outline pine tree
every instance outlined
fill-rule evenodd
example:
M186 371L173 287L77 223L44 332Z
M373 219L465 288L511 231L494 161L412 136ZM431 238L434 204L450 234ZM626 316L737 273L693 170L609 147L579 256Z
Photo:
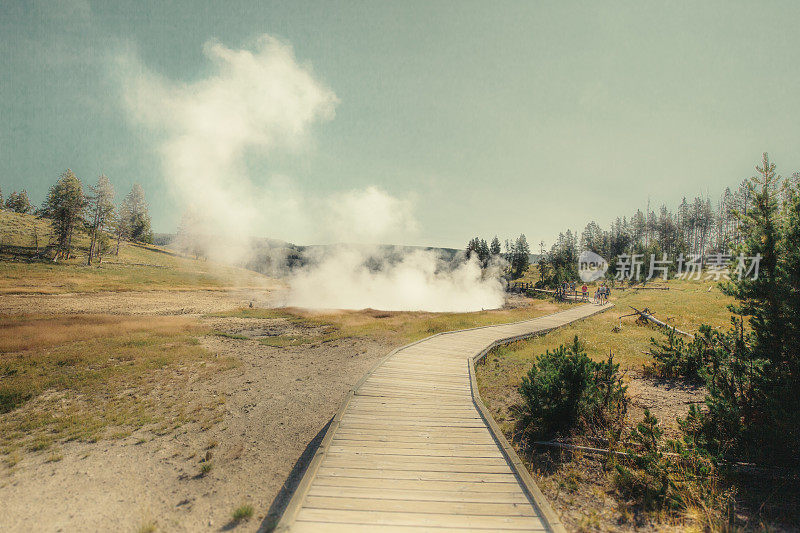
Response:
M98 238L112 217L114 209L113 201L114 195L114 190L108 178L103 174L99 176L96 186L89 187L92 193L88 198L88 203L91 220L89 225L90 241L90 245L88 255L88 264L90 265L94 256L100 257L100 249Z
M778 278L778 268L779 217L776 193L779 187L780 177L775 172L775 165L769 161L768 154L764 153L762 157L762 165L756 167L759 176L751 178L748 184L751 193L752 205L747 212L739 215L745 239L738 251L746 257L760 257L758 277L745 276L740 280L735 279L726 287L726 291L738 300L739 304L735 310L738 314L750 316L750 322L758 344L768 358L773 354L780 353L781 337L775 333L779 330L781 315L781 297L786 288Z
M56 258L69 259L71 252L73 235L82 220L83 212L86 206L86 200L82 190L82 185L80 181L71 170L67 169L60 177L56 184L51 187L42 209L44 215L53 220L53 226L57 249Z
M129 226L131 218L129 206L127 201L123 201L118 211L113 218L112 222L116 244L115 255L119 256L120 245L122 240L128 240L130 237L130 230Z
M743 241L736 251L746 258L758 258L758 273L735 277L722 289L737 299L737 304L730 309L745 317L750 327L748 332L742 319L733 318L734 327L727 333L713 332L708 341L710 362L704 372L708 393L706 413L696 415L702 422L702 440L710 451L727 455L730 459L798 465L800 454L800 369L800 281L800 202L795 191L789 194L782 218L777 203L781 180L765 152L757 175L748 181L749 196L746 212L738 212Z
M490 247L490 253L492 256L496 256L500 255L501 251L501 244L497 236L495 235L491 242Z
M475 238L471 239L468 244L465 250L465 256L468 261L473 255L478 253L479 245L479 240L476 236Z
M24 189L19 193L15 191L10 194L5 206L9 209L17 213L24 214L29 213L32 209L32 207L26 190Z
M782 306L783 324L783 334L782 347L785 354L784 359L792 378L788 386L791 397L797 399L797 391L800 391L800 183L793 181L788 185L788 196L785 211L786 228L779 247L780 255L778 266L779 276L784 285ZM793 410L795 416L800 415L800 406L796 406ZM795 425L800 429L800 421L796 421Z
M9 195L9 196L5 203L5 207L10 210L14 211L14 209L17 203L18 199L18 194L16 191L12 191Z
M589 222L581 235L580 243L581 249L589 250L599 254L603 254L604 237L602 229L595 221Z
M478 246L478 256L482 267L485 268L488 266L489 259L491 254L490 253L489 245L487 243L485 239L480 239Z
M136 182L124 201L125 207L124 211L127 217L127 221L124 221L128 234L128 238L133 241L149 243L152 242L152 235L150 218L143 188Z
M521 277L527 269L529 265L529 260L530 249L524 234L521 234L516 240L513 245L511 255L511 263L512 275L515 279Z

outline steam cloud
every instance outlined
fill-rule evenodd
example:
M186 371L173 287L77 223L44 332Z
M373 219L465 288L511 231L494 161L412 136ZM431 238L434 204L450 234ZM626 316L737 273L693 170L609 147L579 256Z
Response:
M364 262L365 251L347 247L339 247L317 266L302 270L291 277L288 305L303 307L348 309L421 310L440 312L471 311L501 307L504 300L504 293L497 276L484 276L475 258L461 264L451 271L442 270L435 253L431 251L417 251L406 254L397 264L383 263L378 271L371 270Z
M253 176L247 165L255 158L263 160L279 150L299 154L308 149L312 125L333 119L339 98L313 75L310 67L298 64L291 46L265 34L249 49L232 49L212 40L203 49L212 66L210 76L190 83L175 82L147 69L133 52L118 56L117 70L131 120L150 128L160 140L163 172L174 193L195 216L195 233L208 237L205 247L212 259L237 263L249 258L252 235L268 235L296 242L351 242L374 243L406 238L417 230L411 202L391 195L375 186L317 197L301 193L292 180L284 176ZM314 265L291 276L289 303L303 307L456 310L490 308L502 305L502 290L496 281L482 279L478 266L470 263L445 274L435 254L416 253L376 271L364 268L365 255L355 249L338 249Z

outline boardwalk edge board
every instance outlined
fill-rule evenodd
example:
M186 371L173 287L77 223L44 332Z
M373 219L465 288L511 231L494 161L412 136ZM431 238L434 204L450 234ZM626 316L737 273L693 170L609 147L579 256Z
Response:
M514 449L505 437L502 431L483 402L477 384L474 366L483 360L487 354L499 346L510 344L517 341L546 334L562 326L556 326L535 332L496 341L475 356L469 365L469 369L473 400L478 410L503 453L517 475L522 485L549 529L554 533L566 533L558 515L552 508ZM614 305L599 307L594 313L567 323L572 324L580 321L610 309Z
M474 364L479 362L494 348L521 340L545 334L564 325L572 324L612 308L614 304L607 304L588 315L560 325L532 332L496 340L468 360L468 367L472 400L489 431L535 507L548 530L554 533L565 533L564 529L557 514L553 511L545 497L530 475L519 457L505 438L498 425L481 400L474 374ZM330 423L320 444L312 457L273 531L277 533L287 533L291 529L336 433L348 407L359 389L373 374L376 370L397 353L419 344L438 337L476 330L494 328L500 326L511 326L555 316L566 310L512 322L480 326L437 333L397 348L378 360L372 367L348 392Z

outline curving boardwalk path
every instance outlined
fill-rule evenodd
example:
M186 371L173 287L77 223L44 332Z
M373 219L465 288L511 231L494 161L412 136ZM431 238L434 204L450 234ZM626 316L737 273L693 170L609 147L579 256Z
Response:
M536 531L563 531L563 527L480 401L473 374L472 363L495 345L542 333L611 308L589 304L526 321L439 334L392 352L359 382L331 423L320 446L289 503L278 526L278 531L307 532L345 532L496 531L513 530Z

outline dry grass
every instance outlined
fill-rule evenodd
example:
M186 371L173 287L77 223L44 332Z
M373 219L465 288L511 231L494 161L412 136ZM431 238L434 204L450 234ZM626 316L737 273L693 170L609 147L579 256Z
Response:
M254 513L254 509L252 505L248 504L245 504L240 506L235 509L232 515L232 520L236 523L248 520L252 517Z
M170 250L156 246L127 243L122 243L119 255L106 254L102 263L86 266L87 235L79 232L75 237L75 258L57 263L45 261L35 262L0 261L0 294L57 294L77 292L186 289L215 289L228 286L261 288L273 285L275 281L254 272L238 268L181 256ZM50 222L36 217L1 211L0 216L0 243L32 246L27 237L34 234L34 227L40 238L40 246L45 246L49 240Z
M213 419L216 405L189 406L180 397L180 386L196 377L213 373L233 365L232 361L219 359L200 346L196 336L205 332L199 325L181 317L114 317L99 315L51 317L12 317L0 332L3 349L0 353L0 453L8 453L18 449L43 450L60 441L77 440L90 441L105 437L119 438L152 423L158 432L165 432L185 422Z
M42 249L49 243L52 233L51 221L50 220L37 218L32 215L23 215L7 210L0 210L0 245L7 245L29 247L34 247L38 245Z
M148 331L155 334L170 335L197 332L196 322L184 317L147 317L108 315L88 315L63 315L47 316L25 315L0 315L0 353L17 352L43 348L83 340L108 337L142 331Z
M267 309L244 308L224 313L216 313L210 316L265 319L282 318L307 326L324 328L323 335L290 335L261 340L265 344L276 346L292 346L310 343L327 342L343 338L366 337L399 344L409 343L441 332L524 320L559 311L573 305L542 300L529 300L521 307L465 313L397 312L378 311L369 309L358 311L315 311L295 308Z

